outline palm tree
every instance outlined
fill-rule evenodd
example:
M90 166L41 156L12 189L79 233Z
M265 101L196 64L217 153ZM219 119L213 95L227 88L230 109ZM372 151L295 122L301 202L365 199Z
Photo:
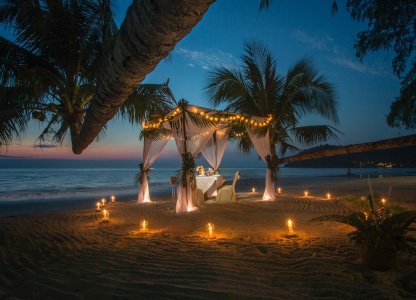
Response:
M333 86L314 68L310 59L301 59L288 70L285 76L277 74L277 63L268 49L260 43L250 42L245 45L245 52L242 58L242 65L240 69L229 69L222 67L216 69L210 73L206 90L210 98L210 102L215 106L225 104L225 110L233 112L264 117L271 116L272 118L268 128L273 161L277 160L276 146L281 157L289 150L297 150L295 143L309 146L336 136L336 131L331 125L316 125L300 126L301 118L306 115L314 113L333 122L337 123L337 117L335 95ZM237 140L237 147L244 152L249 152L253 146L247 132L234 135Z
M0 6L0 23L14 27L15 43L0 36L0 146L8 144L23 132L32 118L47 123L37 139L37 144L52 143L61 144L69 131L74 145L79 136L85 113L94 97L94 91L96 87L102 62L109 55L109 51L117 33L109 0L83 1L58 1L44 2L7 0ZM141 122L146 115L167 112L176 103L167 85L140 85L133 88L120 111L120 116L133 122Z
M92 104L88 109L79 139L76 140L73 146L74 153L80 154L94 139L104 125L115 115L130 93L132 88L142 81L174 48L176 44L192 30L201 19L210 6L216 0L177 0L173 1L159 0L134 0L128 11L109 54L102 69Z

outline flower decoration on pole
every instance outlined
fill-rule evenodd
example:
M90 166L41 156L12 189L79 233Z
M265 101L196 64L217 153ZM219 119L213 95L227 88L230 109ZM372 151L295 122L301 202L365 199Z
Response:
M273 154L269 155L271 154L267 155L266 155L265 159L267 164L268 169L271 171L271 177L273 181L276 181L278 177L279 173L279 161L276 155Z

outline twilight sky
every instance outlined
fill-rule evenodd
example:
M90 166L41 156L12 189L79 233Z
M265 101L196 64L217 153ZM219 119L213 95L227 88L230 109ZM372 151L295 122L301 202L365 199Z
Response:
M207 106L207 98L203 90L209 70L217 66L238 67L244 41L252 40L262 41L270 48L277 59L279 74L285 74L288 68L303 56L311 57L319 71L326 76L329 81L335 84L338 97L339 124L334 125L344 134L330 144L345 144L365 142L402 135L411 134L403 130L389 128L385 122L385 116L388 112L390 104L399 92L399 80L391 73L391 53L382 52L369 54L361 64L356 57L353 47L356 34L366 25L354 23L346 13L345 8L340 6L339 11L335 16L331 16L330 11L332 0L320 1L296 1L284 0L274 1L268 11L258 12L259 0L242 1L238 0L218 0L208 11L202 20L189 35L179 42L173 52L171 61L162 61L154 71L145 78L145 83L161 83L170 78L170 87L177 99L185 98L194 104ZM115 118L108 125L107 134L98 142L93 143L81 156L73 155L70 149L70 141L66 140L63 146L55 149L39 150L33 148L33 144L43 125L36 122L32 123L24 138L0 153L2 155L22 156L28 158L126 159L140 159L142 146L138 139L140 127L131 125ZM120 25L132 0L119 0L116 4L116 19ZM176 154L175 144L171 143L165 149L162 156L166 159ZM303 120L304 125L326 122L316 117L312 116ZM224 159L235 157L233 145Z

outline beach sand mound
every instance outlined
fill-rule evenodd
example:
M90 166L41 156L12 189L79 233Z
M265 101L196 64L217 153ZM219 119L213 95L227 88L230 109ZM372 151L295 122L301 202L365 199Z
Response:
M255 201L256 197L248 197L236 203L211 203L194 212L182 215L174 214L174 202L168 201L139 205L134 200L109 206L110 219L108 223L101 222L101 214L90 211L81 211L33 216L0 218L0 298L43 299L150 299L158 298L171 299L273 299L309 299L313 298L348 299L416 298L416 266L414 258L401 257L398 266L390 272L383 273L370 271L358 262L355 248L348 242L346 235L351 229L345 226L328 223L324 224L307 222L312 218L323 214L348 213L348 208L337 202L310 198L282 196L275 202ZM288 217L294 220L297 237L285 238L287 231L285 224ZM139 222L145 218L149 224L148 232L139 231ZM215 225L214 238L209 237L206 227L209 221Z

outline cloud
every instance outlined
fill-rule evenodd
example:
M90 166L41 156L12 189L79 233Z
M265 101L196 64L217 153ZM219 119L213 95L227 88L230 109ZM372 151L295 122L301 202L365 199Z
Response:
M175 50L175 54L183 57L187 61L187 65L192 68L197 66L205 70L210 70L219 67L231 68L235 68L238 66L238 62L236 58L230 53L222 51L216 48L214 49L209 49L201 51L188 49L180 47Z
M332 63L360 73L371 75L377 75L386 74L385 70L381 67L376 68L367 64L362 63L354 56L351 58L346 55L347 50L340 47L336 45L334 39L328 35L320 36L314 36L300 30L292 31L292 37L296 40L308 46L309 48L319 50L327 54L327 59Z
M328 35L321 37L312 36L300 30L297 30L292 32L292 37L296 40L300 42L309 46L310 48L315 49L327 51L333 51L334 49L332 43L333 45L334 40Z
M329 61L335 64L346 67L352 70L365 74L375 75L379 75L382 73L384 73L383 70L379 70L375 68L369 66L358 61L350 59L346 57L331 57L333 58L329 58Z
M33 148L45 149L56 148L58 147L56 145L48 144L35 144L37 145L33 145Z
M21 159L25 157L20 156L6 155L0 155L0 159Z

